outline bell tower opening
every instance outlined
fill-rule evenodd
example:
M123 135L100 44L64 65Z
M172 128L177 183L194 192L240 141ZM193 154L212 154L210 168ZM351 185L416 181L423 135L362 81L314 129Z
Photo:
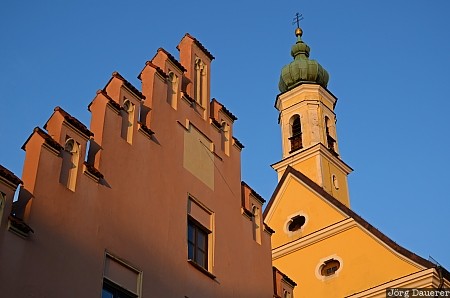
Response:
M303 148L302 139L302 133L300 117L299 115L294 115L290 120L290 138L289 136L290 144L290 153L291 153L298 150Z

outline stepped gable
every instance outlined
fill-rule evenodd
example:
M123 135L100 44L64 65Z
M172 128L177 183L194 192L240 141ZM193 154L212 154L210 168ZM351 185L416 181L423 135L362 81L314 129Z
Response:
M244 149L245 147L237 138L233 136L233 139L235 143L240 149Z
M193 40L196 45L207 55L210 60L214 60L215 58L204 46L203 44L194 37L188 33L186 33L184 37L188 37ZM178 50L178 47L177 48Z
M245 182L243 181L241 181L241 185L242 187L246 187L250 190L251 194L263 204L267 201L266 200L252 188Z
M283 278L283 279L291 285L293 286L297 286L297 283L295 282L285 274L278 269L277 267L273 266L273 270L274 272L278 272Z
M252 188L246 183L243 181L241 181L241 202L244 213L251 218L252 217L254 216L252 210L252 203L250 197L250 195L252 195L260 205L261 209L264 202L265 204L265 199L263 199L261 195L260 195Z
M65 120L66 121L70 124L76 128L85 135L89 138L90 137L94 135L83 123L74 117L72 116L63 109L61 107L57 106L54 110L56 112L60 112L63 116ZM44 124L44 129L46 129L46 125L48 124Z
M49 135L49 134L39 127L35 127L33 131L24 143L21 148L22 150L26 151L26 145L34 133L36 133L40 135L44 140L46 144L57 151L59 151L63 150L63 146L61 145Z
M168 59L182 72L186 72L187 70L175 57L163 48L158 48L157 52L163 52L166 56L167 54Z
M107 94L105 90L99 90L95 93L98 95L100 94L104 96L113 107L119 111L123 108ZM90 111L90 107L91 107L93 100L88 106L88 110Z
M144 100L145 100L145 96L132 84L121 75L120 74L119 72L115 71L114 71L111 78L105 86L103 90L104 91L106 92L106 88L114 77L122 81L125 86L136 95L139 99Z
M155 69L159 75L160 75L164 78L167 78L168 76L161 68L156 65L151 61L146 61L144 68L141 71L137 77L140 81L141 79L141 75L144 70L146 66L149 66Z
M211 103L213 106L216 102L220 107L220 109L219 110L223 112L226 115L233 121L236 121L238 118L231 112L221 103L215 98L214 97L211 101ZM212 108L211 111L212 114L214 112ZM214 116L213 114L212 118Z

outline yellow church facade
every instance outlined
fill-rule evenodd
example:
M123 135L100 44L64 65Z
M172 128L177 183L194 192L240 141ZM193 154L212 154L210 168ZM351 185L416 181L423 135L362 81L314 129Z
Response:
M293 293L296 298L307 297L397 297L389 295L399 294L389 289L404 288L425 288L442 289L450 287L450 275L447 270L403 248L387 237L350 209L347 175L353 170L340 157L336 132L336 117L334 110L337 99L327 88L328 74L318 62L309 59L310 48L301 40L302 31L299 27L296 32L297 41L290 51L295 60L282 69L279 87L281 92L276 99L275 107L280 111L279 121L282 139L282 160L272 165L278 174L278 184L264 212L264 222L276 232L272 236L272 254L273 264L298 283Z

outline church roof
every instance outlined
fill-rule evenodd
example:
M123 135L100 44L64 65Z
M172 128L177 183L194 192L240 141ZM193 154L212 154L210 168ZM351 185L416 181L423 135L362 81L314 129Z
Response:
M433 268L438 266L434 263L425 259L401 246L377 229L356 213L331 195L313 181L299 171L290 166L288 166L279 182L264 211L263 216L265 219L284 183L288 176L292 175L300 180L326 200L345 214L357 222L357 223L374 236L396 252L417 263L427 268ZM450 280L450 272L444 268L442 268L444 277L448 280Z
M301 38L303 31L298 27L296 31L297 40L291 49L291 55L294 59L293 61L282 68L279 84L279 88L280 92L285 92L294 88L303 83L317 84L325 88L327 87L329 76L328 72L315 60L309 59L310 52L310 48Z

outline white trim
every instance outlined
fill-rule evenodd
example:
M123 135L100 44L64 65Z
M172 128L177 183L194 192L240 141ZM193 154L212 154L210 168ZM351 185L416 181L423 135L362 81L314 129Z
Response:
M303 84L296 87L278 96L275 103L275 107L279 110L284 110L283 106L282 106L285 101L293 97L299 96L301 94L305 92L316 92L320 96L319 98L323 99L323 102L328 101L329 105L330 103L333 108L337 100L330 92L319 85L313 84Z
M106 279L133 293L137 295L138 297L142 297L142 289L143 271L132 265L127 261L114 255L110 252L107 250L105 250L104 258L103 271L103 279ZM105 267L107 258L109 258L114 261L129 269L130 271L134 271L136 273L137 277L136 285L136 289L132 290L124 286L117 281L113 280L112 280L106 276L105 275Z
M430 269L421 270L417 272L388 282L366 290L346 296L346 298L386 298L386 288L424 288L433 286L436 287L439 283L439 277L434 268L428 268Z
M274 199L265 217L265 222L269 222L271 219L273 215L274 211L278 205L280 200L284 195L284 193L291 179L295 180L322 199L323 201L335 210L345 217L348 217L348 215L340 209L330 202L322 197L323 196L313 189L308 185L298 178L291 173L290 172L286 178L286 179L278 192L277 196Z
M272 250L272 260L275 260L285 256L309 246L319 242L325 239L343 232L357 226L356 223L351 217L346 219L338 222L325 228L312 233L294 241L285 244Z
M208 268L205 269L212 274L214 269L215 263L214 264L215 256L215 239L216 235L215 230L215 215L214 211L209 208L203 203L195 197L190 193L188 191L188 204L190 200L196 204L208 214L209 214L210 218L210 227L203 227L206 228L211 232L208 235ZM190 213L188 209L186 213L186 214L190 216ZM186 238L186 242L187 244L187 240ZM194 218L195 220L195 217L191 217Z
M351 173L354 170L348 166L345 162L331 154L321 142L315 145L297 153L289 156L282 160L278 162L271 165L272 168L278 172L285 171L288 165L293 166L305 160L315 156L321 156L331 163L335 165L347 175Z
M328 238L344 232L348 230L356 227L373 239L378 243L400 259L405 262L420 269L425 269L424 266L417 263L396 251L391 247L371 233L352 218L349 217L344 220L335 223L325 228L321 229L303 237L273 249L272 250L272 260L275 260L311 245L313 245Z

